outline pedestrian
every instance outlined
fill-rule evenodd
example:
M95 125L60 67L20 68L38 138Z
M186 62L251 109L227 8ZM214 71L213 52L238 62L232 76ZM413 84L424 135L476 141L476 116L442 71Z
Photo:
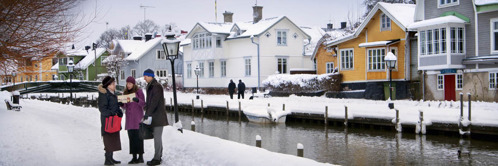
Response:
M155 152L154 156L152 160L147 162L147 165L157 165L161 164L162 158L161 160L163 150L162 141L162 134L164 126L168 125L167 117L165 107L165 100L163 92L164 91L162 85L158 83L154 76L154 71L150 69L144 70L144 78L147 83L146 89L147 97L146 95L145 114L144 119L148 119L148 117L151 117L151 127L153 127L154 144Z
M228 91L230 95L230 99L233 99L233 95L235 92L236 85L235 84L231 78L229 85L228 86Z
M245 85L241 80L239 80L238 89L238 98L239 100L241 96L243 100L244 99Z
M123 114L118 103L117 96L115 95L116 85L115 79L109 76L108 76L103 79L102 83L98 87L99 94L98 101L99 110L101 115L100 117L101 121L101 134L103 138L105 154L105 161L104 165L109 165L120 164L121 162L113 159L113 152L121 150L120 133L119 131L114 133L109 133L105 132L105 118L116 115L122 118Z
M129 143L130 149L130 154L132 154L132 160L127 164L133 164L144 163L143 157L144 149L144 144L143 139L140 139L139 132L139 125L144 116L144 111L143 109L145 105L145 98L142 90L136 85L135 78L129 76L126 80L126 87L123 93L124 95L135 94L135 97L133 97L131 102L125 103L121 105L125 110L126 117L125 128L128 132Z

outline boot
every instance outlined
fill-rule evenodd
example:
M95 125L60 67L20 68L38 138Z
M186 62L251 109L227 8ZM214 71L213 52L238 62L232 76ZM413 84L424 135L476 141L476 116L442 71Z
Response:
M113 157L113 152L110 152L110 160L115 164L119 164L122 162L120 161L114 160Z
M111 153L110 152L106 152L105 155L105 161L104 165L114 165L114 164L111 159L112 157L111 158Z
M138 164L137 154L132 154L133 156L132 160L127 163L129 164Z
M153 159L152 160L147 162L147 165L160 165L161 164L161 160Z
M144 163L143 156L143 154L139 154L138 160L137 158L138 163Z

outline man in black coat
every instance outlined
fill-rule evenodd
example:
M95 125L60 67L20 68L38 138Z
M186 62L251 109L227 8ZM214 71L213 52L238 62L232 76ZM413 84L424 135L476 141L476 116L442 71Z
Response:
M232 79L231 81L230 79L230 82L228 86L228 91L230 95L230 98L233 99L233 95L235 92L236 85L235 84Z
M164 91L162 85L158 83L154 76L154 71L150 69L144 70L144 78L147 83L146 90L147 94L146 95L146 100L144 120L149 118L147 117L151 117L151 127L153 127L154 143L155 152L154 156L152 160L147 162L147 165L157 165L161 164L162 159L161 158L163 150L162 141L162 134L164 126L168 125L167 117L165 108L165 104Z
M242 95L242 99L244 99L244 95L245 89L246 88L244 83L240 80L239 79L238 90L238 98L239 100Z

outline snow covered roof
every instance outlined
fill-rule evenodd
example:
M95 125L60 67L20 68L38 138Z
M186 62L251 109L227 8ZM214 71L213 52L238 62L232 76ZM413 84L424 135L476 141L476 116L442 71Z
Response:
M134 51L127 57L126 56L125 60L133 61L134 60L138 60L147 53L153 48L159 44L161 44L162 39L164 39L164 37L158 37L153 39L152 39L136 47Z
M322 36L321 39L318 40L317 45L316 44L311 55L311 59L314 60L316 56L316 52L317 53L320 46L321 45L327 45L327 43L334 40L338 38L342 38L344 36L350 35L349 32L344 29L333 29L324 33L326 34Z
M380 10L385 14L402 29L406 31L409 25L414 23L415 9L417 5L411 4L404 4L396 3L392 4L390 3L378 2L374 7L369 13L366 18L355 31L353 35L347 35L329 42L328 41L327 45L336 45L345 41L356 38L360 34L370 21L376 13Z
M498 63L498 55L489 55L485 56L478 56L470 57L463 59L463 64L494 64Z
M369 47L384 46L392 44L397 42L401 40L397 39L395 40L379 41L371 42L361 43L360 42L359 47Z
M203 22L199 22L198 24L203 27L206 31L208 31L212 33L223 33L227 34L230 33L230 29L231 29L234 23L221 23Z
M86 69L91 64L95 61L95 57L98 58L107 50L104 48L97 48L96 51L96 56L94 52L94 51L89 50L89 51L82 60L79 61L75 66L76 69Z
M315 48L319 43L318 43L322 36L326 34L320 27L300 27L306 34L310 35L311 39L309 44L307 40L305 43L308 44L305 48L305 54L306 56L310 56L312 55Z
M475 0L475 5L481 6L482 5L498 4L498 0Z
M84 49L69 49L71 50L66 50L65 53L66 56L85 56L92 50L88 50L88 51Z
M53 66L52 65L51 70L59 70L59 62L58 62Z
M408 29L415 30L422 27L432 26L446 24L453 23L462 24L466 23L466 21L462 19L452 15L448 15L448 16L439 17L425 20L414 23L408 26Z
M115 40L115 42L116 46L114 48L118 45L122 48L125 53L132 53L137 47L146 42L139 40Z

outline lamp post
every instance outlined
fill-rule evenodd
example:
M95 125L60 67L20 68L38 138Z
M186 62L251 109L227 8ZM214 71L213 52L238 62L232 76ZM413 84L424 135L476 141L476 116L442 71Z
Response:
M174 109L175 119L175 124L179 122L178 113L177 97L176 90L175 72L174 69L174 60L178 58L178 54L180 41L176 39L174 33L170 32L167 32L165 36L166 36L166 39L161 42L162 46L167 59L170 60L171 64L172 73L173 89ZM181 126L178 130L183 133Z
M15 91L15 81L16 73L14 69L12 72L13 89L12 91Z
M199 94L198 96L199 92L199 80L198 82L199 79L200 69L198 65L197 65L195 70L194 71L196 75L197 79L197 92L196 99L199 99Z
M97 70L96 62L97 60L96 53L97 45L96 43L92 43L92 48L94 51L94 59L95 57L94 62L95 74L95 78L93 79L97 80L97 73L98 75ZM87 80L89 80L88 77Z
M72 60L69 60L68 65L67 63L67 68L70 79L70 101L72 104L72 73L74 70L74 64Z
M388 52L387 54L388 55L384 57L384 60L386 64L389 69L389 75L390 73L389 80L390 78L389 87L389 99L390 101L393 100L392 97L392 69L394 69L396 65L397 58L392 52ZM394 107L394 103L390 102L388 105L390 109L393 109Z

